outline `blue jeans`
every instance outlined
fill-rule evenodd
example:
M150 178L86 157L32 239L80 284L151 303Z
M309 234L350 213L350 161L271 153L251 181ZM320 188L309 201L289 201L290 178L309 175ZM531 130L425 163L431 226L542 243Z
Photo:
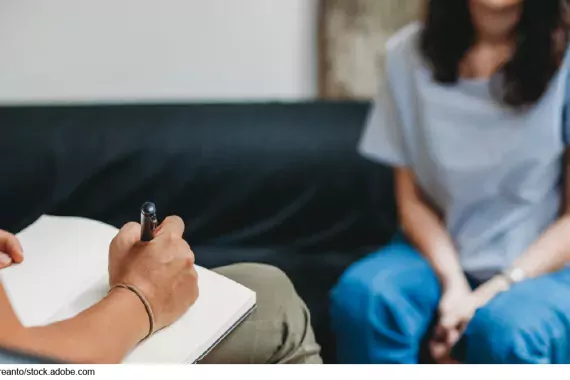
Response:
M429 332L437 312L441 291L437 277L428 262L410 245L403 241L397 241L352 265L343 275L331 294L331 310L332 324L337 340L338 358L341 363L398 363L409 364L418 362L421 342ZM461 347L459 361L468 364L510 364L539 363L570 364L570 269L565 269L556 273L523 282L514 286L507 292L498 295L484 307L478 310L466 329L465 334L456 348Z

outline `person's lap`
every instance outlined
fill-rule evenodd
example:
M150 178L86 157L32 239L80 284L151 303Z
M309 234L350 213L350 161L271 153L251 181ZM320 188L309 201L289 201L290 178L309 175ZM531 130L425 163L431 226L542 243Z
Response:
M320 347L316 342L312 328L308 309L296 292L291 282L283 272L274 267L258 264L238 264L215 269L215 271L255 291L257 296L257 309L210 353L200 363L205 364L234 364L238 363L251 364L278 363L307 364L321 364Z
M345 363L417 363L422 340L428 332L435 316L441 293L437 277L426 260L407 243L397 242L355 264L347 270L331 294L331 316L337 340L339 360ZM498 295L484 307L477 311L455 351L463 363L570 363L570 270L564 270L516 285L508 292Z
M556 273L529 280L514 286L510 291L498 295L484 307L478 310L467 328L463 341L465 356L464 362L477 364L496 363L522 364L526 363L543 364L570 364L570 269L565 269Z
M336 335L339 361L343 363L413 363L417 361L421 337L425 335L429 328L431 320L437 308L440 292L437 278L427 263L412 249L402 243L395 243L376 253L371 255L352 265L343 275L331 295L331 309L332 327Z

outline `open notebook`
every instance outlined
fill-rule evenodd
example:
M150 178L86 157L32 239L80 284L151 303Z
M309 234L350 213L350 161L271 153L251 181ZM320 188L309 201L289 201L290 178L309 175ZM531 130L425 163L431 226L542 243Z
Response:
M30 326L46 324L71 317L92 305L105 296L109 288L107 271L109 243L117 233L117 228L96 221L80 218L44 216L17 235L23 245L25 258L24 263L0 270L0 276L16 312L25 326ZM148 340L144 341L127 356L124 363L196 363L218 343L252 311L256 304L256 294L245 287L212 271L197 266L199 278L200 295L198 300L184 316L171 326L158 332Z

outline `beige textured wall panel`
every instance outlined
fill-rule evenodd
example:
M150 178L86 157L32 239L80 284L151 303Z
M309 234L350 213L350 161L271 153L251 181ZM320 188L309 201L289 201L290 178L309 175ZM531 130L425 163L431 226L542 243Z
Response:
M368 99L374 96L380 78L378 74L382 71L382 63L385 43L398 29L418 18L423 0L322 0L321 7L320 32L321 53L320 60L320 87L321 97L329 99Z

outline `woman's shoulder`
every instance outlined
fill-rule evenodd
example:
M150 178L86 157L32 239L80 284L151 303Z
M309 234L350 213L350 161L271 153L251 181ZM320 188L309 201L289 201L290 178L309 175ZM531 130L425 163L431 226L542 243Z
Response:
M419 45L420 37L423 26L421 22L413 22L401 28L392 36L387 41L385 50L388 58L395 59L407 59L419 56Z
M423 26L421 22L413 22L403 27L392 36L388 40L385 47L385 57L384 57L389 75L395 75L408 73L408 71L418 67L421 63L419 48L420 37Z

